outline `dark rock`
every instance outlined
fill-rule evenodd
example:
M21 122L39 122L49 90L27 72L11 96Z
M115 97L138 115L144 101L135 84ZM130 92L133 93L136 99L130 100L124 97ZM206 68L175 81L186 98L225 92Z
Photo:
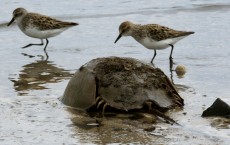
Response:
M155 130L157 128L153 126L154 127L145 128L144 130L148 132L151 132Z
M202 117L218 116L226 117L230 116L230 106L219 98L217 98L213 104L208 108L204 111L203 112Z

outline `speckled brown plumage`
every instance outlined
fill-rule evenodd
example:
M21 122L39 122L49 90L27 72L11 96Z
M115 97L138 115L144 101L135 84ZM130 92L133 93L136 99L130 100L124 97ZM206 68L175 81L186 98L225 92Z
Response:
M135 29L133 29L133 32L132 36L135 37L141 37L146 36L144 37L149 37L157 41L165 40L166 39L173 38L177 37L184 36L195 33L193 32L179 31L172 29L171 29L167 27L156 24L148 24L146 25L135 25Z
M153 39L157 41L159 41L167 39L172 38L189 35L189 34L193 34L195 32L179 31L175 30L167 27L156 24L147 24L145 25L135 24L128 21L126 21L121 24L119 28L120 33L125 33L128 31L130 31L130 35L136 39L141 39L145 37L148 37Z
M23 25L25 29L32 26L33 25L35 25L38 29L42 31L45 30L56 29L60 29L66 27L77 25L77 23L69 22L65 22L49 17L47 17L47 16L35 13L29 13L23 18L22 22L22 26Z
M160 50L165 49L169 47L171 47L171 52L169 57L171 65L172 63L173 65L172 56L174 45L176 43L187 36L194 33L195 32L184 31L180 31L176 30L163 26L156 24L149 24L145 25L135 24L129 21L124 21L126 22L122 22L119 27L119 34L114 43L115 43L123 36L130 36L132 37L138 42L148 49L150 49L154 50L154 54L152 59L151 62L152 64L156 54L156 50Z
M78 23L70 22L64 22L47 16L36 13L29 13L26 9L22 8L16 8L13 12L13 16L11 20L8 24L7 26L10 26L15 20L16 22L16 23L22 32L28 36L33 38L37 38L41 40L41 43L37 44L35 44L31 43L21 48L26 48L35 45L43 45L43 39L47 40L44 48L44 51L46 51L46 48L48 44L49 43L48 38L53 37L58 35L69 28L73 26L78 25ZM48 55L46 52L46 54L48 60Z

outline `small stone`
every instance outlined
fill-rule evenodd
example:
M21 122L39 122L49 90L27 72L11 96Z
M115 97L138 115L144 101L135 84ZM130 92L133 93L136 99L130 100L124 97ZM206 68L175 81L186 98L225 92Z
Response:
M145 128L144 131L151 132L155 130L157 128L153 126L154 127Z

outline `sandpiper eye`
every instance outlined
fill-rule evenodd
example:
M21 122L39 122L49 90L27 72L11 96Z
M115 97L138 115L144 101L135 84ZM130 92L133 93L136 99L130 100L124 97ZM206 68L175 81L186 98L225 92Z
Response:
M16 17L20 14L15 14L15 18Z

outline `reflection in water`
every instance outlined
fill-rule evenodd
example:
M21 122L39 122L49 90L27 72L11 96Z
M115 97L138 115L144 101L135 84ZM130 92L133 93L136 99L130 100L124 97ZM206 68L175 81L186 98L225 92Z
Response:
M228 118L217 117L213 118L210 118L211 124L210 123L211 126L216 128L219 129L230 129L230 119Z
M169 59L169 65L170 77L172 84L174 84L173 77L173 71L176 71L174 70L173 69L173 65L175 64L172 59ZM155 64L151 63L152 66L155 67Z
M172 67L176 64L171 60L169 62L169 68L171 81L175 86L173 78L174 76L173 77L173 72L176 72L177 77L181 79L182 78L183 78L186 72L186 70L185 66L181 65L177 65L176 69L175 69Z
M43 40L44 39L41 39L41 43L37 44L35 44L31 43L21 48L24 48L22 49L36 45L37 46L38 45L39 46L43 46L44 45ZM47 38L46 41L45 48L43 50L46 56L46 59L44 60L48 60L49 56L46 50L46 48L49 42ZM21 53L26 56L31 56L24 53Z
M189 92L193 92L194 94L195 91L193 87L192 89L192 87L180 84L175 84L174 81L174 75L173 72L174 74L175 72L178 78L182 79L184 76L184 74L177 73L176 72L175 68L174 70L173 67L174 63L171 63L170 61L169 65L170 77L172 84L176 86L176 87L179 91L184 92L188 91Z
M154 125L155 119L152 115L147 117L146 118L137 114L108 114L103 117L104 118L93 117L85 112L82 112L71 109L67 110L75 116L71 119L72 123L69 127L72 127L76 133L75 134L76 136L80 138L80 143L91 143L100 144L119 143L124 144L128 143L145 144L153 142L153 140L157 139L158 137L153 136L150 132L151 132L156 129Z
M170 76L172 84L174 84L173 77L173 64L174 64L171 58L169 61L169 66Z
M19 91L30 90L36 90L47 89L45 85L44 87L44 84L51 83L55 83L59 82L64 79L68 79L72 77L72 74L68 72L68 71L61 68L58 68L52 61L42 60L38 60L34 62L23 66L21 72L20 70L19 78L15 79L16 78L10 78L10 80L14 83L14 87L16 91L18 91L20 95L26 94ZM27 56L32 57L34 56L31 56L27 55Z
M44 50L45 56L45 57L41 55L37 55L42 58L41 59L41 60L48 61L49 56L46 50ZM30 55L25 53L21 53L22 55L27 56L30 58L35 57L34 55ZM44 60L44 58L45 58L45 59Z

